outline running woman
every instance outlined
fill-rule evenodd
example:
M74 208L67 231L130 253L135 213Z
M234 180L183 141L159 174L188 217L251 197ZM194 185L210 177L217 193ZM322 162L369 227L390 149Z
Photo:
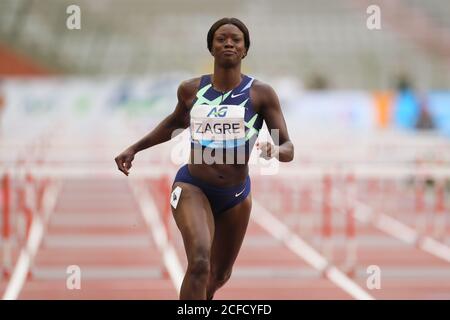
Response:
M269 85L241 73L241 62L247 55L250 45L249 29L237 18L223 18L214 23L207 34L207 47L214 59L214 72L210 75L206 75L182 82L177 91L178 102L174 111L149 133L115 158L119 170L128 176L135 155L140 151L170 140L175 130L189 128L191 133L191 151L189 163L180 168L174 180L170 202L173 216L182 235L188 264L180 292L180 299L212 299L216 291L229 280L247 228L252 205L248 167L249 156L264 120L270 132L274 130L278 132L278 139L274 139L275 144L266 142L256 145L264 159L275 158L282 162L288 162L293 159L294 149L289 137L277 94Z

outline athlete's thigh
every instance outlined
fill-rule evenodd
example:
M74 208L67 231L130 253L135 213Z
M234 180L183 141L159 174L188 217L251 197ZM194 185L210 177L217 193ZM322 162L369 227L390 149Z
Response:
M182 189L176 209L172 206L171 207L173 216L182 236L188 260L189 261L197 253L196 250L202 249L210 249L214 233L214 224L213 215L208 200L202 191L197 187L188 183L176 182L173 187L174 190L178 185Z
M230 272L239 252L246 232L252 206L251 193L241 203L215 217L215 230L212 248L211 251L211 264L212 272L218 274L218 275Z

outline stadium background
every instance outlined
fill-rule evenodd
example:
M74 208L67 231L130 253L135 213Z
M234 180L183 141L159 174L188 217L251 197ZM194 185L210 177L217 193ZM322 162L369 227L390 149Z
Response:
M0 84L1 264L0 292L5 299L175 299L186 263L182 243L169 212L167 197L170 183L178 166L186 160L186 136L138 154L129 179L115 169L114 157L170 113L176 102L176 89L181 80L212 72L212 58L206 48L206 33L213 22L225 16L238 17L249 27L252 42L248 56L243 62L243 72L271 84L278 93L296 154L293 163L276 165L259 159L255 151L251 168L255 201L249 230L229 284L218 293L216 298L231 299L450 299L449 163L450 159L450 6L445 0L337 1L315 0L182 1L102 0L97 1L33 0L0 0ZM81 30L67 29L68 5L78 5L81 10ZM367 26L369 5L380 7L381 29L372 31ZM76 274L81 274L81 289L77 289ZM379 284L373 277L378 269L381 275ZM275 166L276 174L266 172Z

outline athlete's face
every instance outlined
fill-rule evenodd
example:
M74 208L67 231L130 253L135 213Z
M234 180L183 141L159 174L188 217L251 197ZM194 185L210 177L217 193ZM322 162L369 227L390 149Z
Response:
M212 49L212 55L217 59L219 63L223 63L226 65L234 65L238 63L245 57L246 53L244 38L244 34L239 28L232 24L225 24L218 28L215 33L213 38Z

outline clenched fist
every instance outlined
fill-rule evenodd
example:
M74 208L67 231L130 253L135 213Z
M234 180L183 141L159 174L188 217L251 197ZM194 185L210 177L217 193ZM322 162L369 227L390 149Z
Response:
M115 161L119 170L128 176L130 168L132 167L132 162L134 159L135 153L133 149L128 148L115 158Z
M257 149L260 150L261 150L260 157L265 158L263 159L269 160L275 157L276 158L278 158L279 148L279 147L272 144L272 143L265 141L267 142L260 142L262 143L257 142L256 145Z

